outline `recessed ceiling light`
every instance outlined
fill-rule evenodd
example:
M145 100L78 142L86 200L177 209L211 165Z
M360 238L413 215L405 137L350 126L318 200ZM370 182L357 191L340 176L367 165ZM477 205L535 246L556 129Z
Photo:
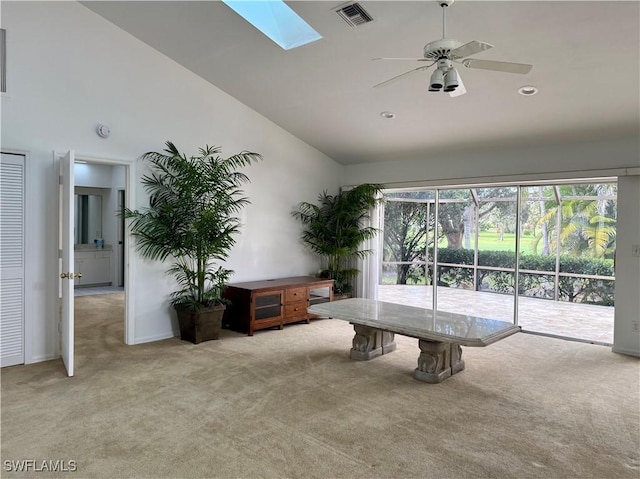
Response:
M523 86L518 89L518 93L524 96L531 96L537 94L539 90L534 86L530 85L527 85Z
M381 116L386 119L393 119L396 117L395 113L390 112L386 111L384 111L380 113L380 117Z

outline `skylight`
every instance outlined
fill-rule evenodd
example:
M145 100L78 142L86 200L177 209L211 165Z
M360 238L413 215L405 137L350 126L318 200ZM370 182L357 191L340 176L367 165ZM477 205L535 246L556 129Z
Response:
M221 0L228 6L286 51L323 38L296 13L281 0L263 0L257 1L235 0Z

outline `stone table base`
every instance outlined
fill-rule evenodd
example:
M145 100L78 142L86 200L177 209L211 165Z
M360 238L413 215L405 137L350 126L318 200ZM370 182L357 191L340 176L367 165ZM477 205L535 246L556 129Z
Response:
M461 359L462 353L461 345L457 343L448 343L419 339L420 355L418 359L418 366L414 372L414 379L434 384L439 382L465 369L465 362ZM397 348L394 339L394 334L380 329L362 325L354 324L355 335L352 342L352 347L350 351L350 358L355 360L364 361L392 352Z
M452 375L464 370L465 366L464 362L461 358L462 354L462 350L460 344L454 343L446 343L419 339L419 347L421 351L418 361L418 366L413 373L415 379L429 383L439 383Z
M394 334L386 331L371 327L362 325L354 324L355 335L352 342L352 348L350 351L350 358L356 360L365 361L391 352L396 349L396 344L394 340Z

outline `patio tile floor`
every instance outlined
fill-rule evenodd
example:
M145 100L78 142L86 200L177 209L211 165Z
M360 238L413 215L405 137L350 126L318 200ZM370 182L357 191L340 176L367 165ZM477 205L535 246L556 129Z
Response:
M524 297L520 297L518 308L519 312L518 323L524 330L607 344L613 344L614 307L564 302ZM452 288L439 287L437 291L438 309L445 311L513 322L514 297L496 293L481 292ZM410 305L432 309L432 287L411 285L378 285L378 300Z

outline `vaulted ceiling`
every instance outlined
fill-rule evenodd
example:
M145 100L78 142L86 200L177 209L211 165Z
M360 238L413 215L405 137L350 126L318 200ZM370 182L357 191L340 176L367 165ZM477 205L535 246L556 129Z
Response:
M333 11L341 1L296 1L286 2L323 36L322 40L285 52L220 1L89 1L84 5L195 73L342 164L385 161L440 152L636 136L640 130L640 2L630 1L457 1L447 10L447 36L461 41L480 40L495 46L473 57L533 64L533 69L526 76L458 67L468 93L456 98L427 91L430 72L422 72L380 89L372 86L421 65L413 62L371 61L377 57L421 57L424 44L442 37L442 11L436 1L360 1L375 21L353 29ZM540 92L530 98L518 94L518 87L534 84ZM394 112L395 119L385 119L379 114L384 111Z

